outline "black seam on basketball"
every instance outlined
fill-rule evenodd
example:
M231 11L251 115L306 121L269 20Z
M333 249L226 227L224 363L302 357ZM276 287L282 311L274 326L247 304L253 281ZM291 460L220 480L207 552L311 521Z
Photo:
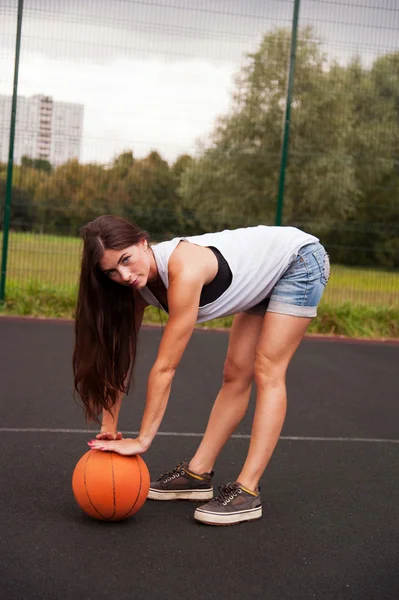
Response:
M136 499L135 500L129 510L121 517L122 519L126 517L133 509L137 502L140 495L142 484L142 476L139 458L135 457L137 464L139 468L140 478L140 484Z
M107 520L108 520L108 518L101 514L95 506L92 501L89 494L86 483L86 466L89 459L91 455L90 451L85 462L84 473L84 485L87 497L93 509L99 514L102 519Z

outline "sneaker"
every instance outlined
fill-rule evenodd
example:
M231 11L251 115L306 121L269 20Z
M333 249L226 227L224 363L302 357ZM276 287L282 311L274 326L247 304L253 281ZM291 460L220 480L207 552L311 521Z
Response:
M233 482L219 487L219 494L209 502L195 510L194 518L203 523L211 525L231 525L260 518L262 515L262 510L259 486L254 493L237 482Z
M188 466L188 462L181 462L173 471L162 474L156 482L151 482L148 497L149 499L158 500L176 500L180 499L185 500L199 501L208 500L213 497L213 487L211 481L214 472L198 474L189 470Z

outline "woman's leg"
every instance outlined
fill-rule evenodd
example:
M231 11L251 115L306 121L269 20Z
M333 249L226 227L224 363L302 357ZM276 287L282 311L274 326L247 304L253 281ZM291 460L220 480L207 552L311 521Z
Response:
M237 479L242 485L251 490L255 489L271 457L279 438L286 414L286 372L291 359L299 345L312 319L267 312L265 316L261 333L256 350L254 376L257 388L256 406L249 449L245 463Z
M247 409L250 395L254 372L255 350L261 333L263 317L244 313L240 313L235 316L230 334L229 343L223 374L223 384L212 409L204 436L198 449L189 465L190 470L196 473L210 472L219 453L242 419Z

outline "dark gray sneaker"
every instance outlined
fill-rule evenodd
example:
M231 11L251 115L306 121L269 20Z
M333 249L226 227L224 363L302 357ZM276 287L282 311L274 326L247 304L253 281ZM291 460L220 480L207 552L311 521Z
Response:
M219 494L208 503L196 509L194 514L194 518L203 523L211 525L231 525L260 518L262 515L262 508L259 488L254 492L249 491L238 482L233 482L219 487Z
M211 481L214 472L198 474L189 470L188 466L188 462L183 462L174 469L161 475L156 482L151 482L148 497L149 499L158 500L184 500L199 501L208 500L213 497L213 487Z

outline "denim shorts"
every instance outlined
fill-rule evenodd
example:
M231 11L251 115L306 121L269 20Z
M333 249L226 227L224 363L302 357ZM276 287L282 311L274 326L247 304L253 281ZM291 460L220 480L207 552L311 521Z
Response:
M317 242L303 246L294 257L284 273L273 289L270 296L245 312L249 314L264 316L265 312L271 312L300 317L315 317L317 313L317 308L330 275L330 263L328 255L321 243Z

